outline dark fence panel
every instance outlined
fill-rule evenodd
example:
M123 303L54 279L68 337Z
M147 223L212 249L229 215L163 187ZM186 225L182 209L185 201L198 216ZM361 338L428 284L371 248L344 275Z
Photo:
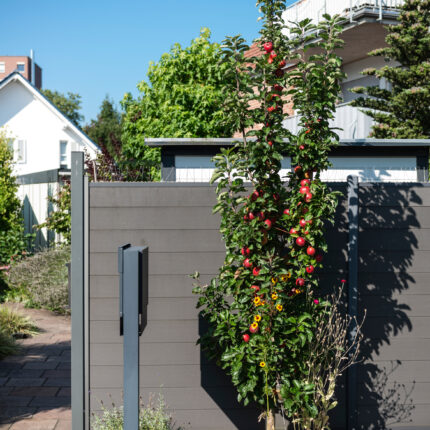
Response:
M90 376L91 410L100 411L100 400L110 405L109 394L120 405L122 385L122 340L119 335L118 300L117 247L129 242L136 246L149 245L149 292L148 325L141 339L140 387L143 398L147 402L149 394L162 392L178 423L197 430L259 429L256 412L237 403L234 389L222 371L207 361L195 342L202 329L195 306L197 298L191 294L192 280L187 276L197 270L205 281L216 274L224 256L224 246L218 231L219 219L211 210L215 200L214 187L201 184L91 184L89 193L90 219L89 249L90 253ZM360 429L383 428L428 428L430 420L430 295L428 286L430 279L430 242L430 188L417 185L392 186L388 185L362 186L359 193L360 212L359 251L359 314L366 308L368 314L365 325L366 340L362 352L363 363L357 369L358 424ZM328 225L327 234L329 250L321 277L321 295L340 287L340 279L347 279L348 259L348 229L345 185L335 184L342 193L334 227ZM333 411L333 428L346 429L345 388L342 382L338 395L340 406Z

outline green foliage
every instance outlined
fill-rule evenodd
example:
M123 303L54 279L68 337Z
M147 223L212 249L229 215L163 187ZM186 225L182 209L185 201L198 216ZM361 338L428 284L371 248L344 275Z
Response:
M9 290L6 293L6 299L22 301L27 307L44 308L61 313L68 313L68 274L66 263L70 262L70 247L66 246L59 248L42 251L32 256L26 258L12 265L6 278Z
M166 405L162 396L160 394L157 405L150 399L149 403L146 407L141 401L140 407L139 428L138 430L182 430L175 426L173 422L172 416L165 411ZM102 404L102 416L93 415L91 426L92 430L122 430L124 416L123 411L123 407L117 407L113 402L111 408L107 408Z
M357 98L352 105L365 108L364 112L375 120L376 124L372 128L371 137L382 138L430 138L430 35L428 30L430 25L430 0L405 0L399 19L399 24L387 27L388 33L386 40L388 47L372 51L369 55L383 57L387 60L394 60L400 64L396 66L385 66L379 69L368 69L363 71L364 75L373 76L386 79L392 86L391 90L381 89L377 86L354 88L353 92L370 96Z
M71 243L71 190L70 183L66 182L61 188L57 195L48 197L48 201L54 205L55 209L47 218L45 222L36 226L40 229L45 227L56 232L56 233L61 235L67 245Z
M41 90L42 94L50 100L72 123L78 127L81 127L81 123L84 119L84 116L80 113L81 107L81 98L80 94L68 92L66 95L57 91L47 89L43 89L45 90Z
M175 44L169 53L163 54L159 62L150 64L148 75L148 82L142 81L137 85L141 95L134 100L129 93L123 99L122 104L125 111L123 140L125 152L129 158L145 162L151 171L147 174L149 179L154 179L158 173L160 158L159 150L148 148L145 144L145 137L179 138L184 137L227 137L233 135L236 125L226 113L223 106L224 96L222 89L228 76L225 75L227 65L220 65L221 50L219 44L210 42L210 30L203 28L198 38L194 39L189 47L183 48L179 44Z
M19 351L19 347L16 343L15 338L32 336L38 333L38 329L31 321L28 317L23 316L11 309L5 306L0 306L0 360L9 355L15 354Z
M2 331L11 336L26 337L35 335L39 332L37 328L34 324L29 317L24 316L5 306L0 306L0 326Z
M243 140L215 157L216 169L211 181L217 184L218 201L213 210L221 215L221 231L226 247L226 257L218 276L207 285L197 284L194 292L200 295L198 305L209 326L208 332L199 339L210 357L229 373L238 391L238 400L246 403L255 402L265 409L268 423L273 410L283 407L290 417L302 414L317 416L318 411L313 401L314 383L308 379L307 359L311 353L309 347L317 330L318 314L324 311L316 299L318 283L315 272L322 267L322 254L328 249L323 235L325 222L332 221L337 204L337 194L329 191L319 174L329 166L328 151L337 143L338 137L328 125L333 115L342 77L341 60L334 52L341 47L339 18L327 16L317 27L306 19L290 28L294 38L289 41L283 34L282 13L285 7L284 1L260 0L256 3L263 14L263 24L259 46L271 42L274 48L260 57L244 58L248 46L240 36L228 38L223 45L222 64L227 65L224 95L226 113L242 132ZM302 130L295 136L283 129L283 103L290 98L301 117ZM294 169L284 178L280 178L281 160L290 155ZM282 67L291 61L297 65L292 71L285 72ZM314 41L315 31L320 40Z
M18 186L16 179L13 173L13 153L8 144L8 140L4 132L0 131L0 265L9 263L12 256L20 254L25 249L26 244L21 213L21 202L17 196Z
M88 136L92 140L101 148L105 148L107 151L114 159L120 155L121 148L122 116L120 112L115 107L113 101L106 96L102 103L100 110L96 120L91 120L90 124L84 127L84 131Z

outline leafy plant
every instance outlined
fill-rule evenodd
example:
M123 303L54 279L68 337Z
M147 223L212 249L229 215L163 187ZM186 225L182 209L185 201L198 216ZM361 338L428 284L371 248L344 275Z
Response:
M6 299L19 300L23 302L29 307L44 308L61 313L68 313L68 273L66 265L70 260L70 246L42 251L32 256L26 258L12 265L6 278L9 290L6 293Z
M36 226L38 229L47 228L54 231L62 237L67 245L71 243L71 191L70 182L66 182L61 188L56 196L48 196L48 201L54 205L55 209L47 218L45 222Z
M315 402L315 381L309 380L307 363L312 352L309 347L314 340L318 327L318 314L326 311L316 298L318 283L316 273L322 266L323 254L328 249L323 235L325 222L332 221L337 204L337 194L329 191L319 174L329 166L328 151L337 143L338 137L328 124L334 113L342 79L341 61L334 51L341 47L339 18L326 15L317 27L307 20L294 24L290 30L294 37L290 41L282 34L286 24L281 21L286 2L278 0L257 0L263 20L260 40L256 41L264 53L257 57L245 58L244 54L249 48L240 36L229 38L224 42L222 64L227 65L224 95L224 110L242 134L242 141L213 158L217 166L211 181L216 183L218 201L213 210L221 215L221 233L226 245L226 257L218 276L207 285L197 285L194 292L200 295L198 306L210 327L199 340L210 357L227 371L238 391L238 400L247 404L255 401L264 412L267 429L274 429L274 412L282 406L288 416L318 416L318 406ZM292 101L300 117L301 129L297 135L290 134L282 127L284 103ZM285 178L280 178L281 161L286 154L291 157L293 169ZM289 71L284 69L288 62L296 66Z
M166 407L163 396L158 396L158 402L155 404L152 397L150 397L148 405L144 405L141 398L140 401L139 430L182 430L174 425L172 416L165 411ZM112 402L111 408L106 408L102 402L102 415L100 416L93 414L91 429L96 430L122 430L124 417L123 407L118 407Z
M19 346L16 343L15 339L7 333L0 328L0 360L6 357L7 356L16 354L19 350Z
M355 106L366 108L364 112L375 120L375 124L372 128L371 137L380 138L430 138L430 132L430 58L430 39L428 30L430 25L430 0L405 0L402 6L398 24L386 27L388 33L386 37L387 47L374 50L369 55L382 57L387 61L394 61L396 65L387 65L379 69L370 68L363 71L363 75L372 76L386 80L390 87L383 89L378 86L358 87L351 91L371 97L359 97L351 103Z
M21 203L17 195L18 187L13 171L13 152L8 143L9 140L4 131L0 131L0 265L5 265L9 264L11 256L18 255L26 248L27 243L24 234L24 229L21 211Z

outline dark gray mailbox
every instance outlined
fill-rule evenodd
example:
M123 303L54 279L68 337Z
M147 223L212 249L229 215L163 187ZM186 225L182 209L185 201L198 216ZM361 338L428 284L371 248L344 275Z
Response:
M139 338L147 324L148 286L148 247L132 247L129 243L118 248L119 296L120 318L119 322L120 334L124 336L123 352L124 362L124 430L138 430L139 408Z

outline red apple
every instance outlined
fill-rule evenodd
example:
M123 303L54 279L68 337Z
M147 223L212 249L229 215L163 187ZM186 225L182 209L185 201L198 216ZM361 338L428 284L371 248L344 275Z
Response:
M305 148L305 146L304 145L300 145L299 148L300 150L304 150Z
M249 331L252 333L256 333L258 330L258 326L256 327L250 326Z
M248 219L251 220L253 220L255 217L253 213L251 211L248 215Z
M306 223L305 219L300 219L299 223L301 227L306 227L307 221Z
M254 201L259 197L259 193L256 189L251 195L251 199Z
M268 143L269 146L272 146L273 144L272 140L271 142L270 140Z
M310 265L311 266L306 267L306 271L308 274L312 274L314 271L314 266Z
M275 51L271 51L270 55L270 59L271 57L273 59L277 57L277 55Z
M274 59L270 56L268 59L268 63L271 64L272 64Z
M301 166L297 166L294 168L294 172L296 173L301 170Z
M302 194L308 194L310 192L310 188L308 186L304 186L300 188L299 192Z
M244 221L248 221L249 219L248 215L246 213L243 217Z
M261 269L258 267L254 267L253 270L253 274L254 276L258 276L260 272Z
M284 209L283 213L286 215L290 215L290 210L291 209L287 208L285 209Z
M277 84L276 83L273 87L274 90L277 91L282 91L283 87L281 85Z
M250 269L253 265L251 261L250 262L249 258L246 258L243 263L244 267L248 269Z
M310 245L307 249L307 253L309 256L313 256L314 255L316 251L314 250L316 249L311 246Z
M273 112L276 108L273 106L269 106L267 109L268 112Z
M286 62L287 61L283 60L279 63L279 67L283 68L286 64Z
M253 285L249 288L254 289L255 292L258 292L260 289L260 287L256 285Z
M264 222L265 225L267 229L271 229L272 225L272 221L270 219L266 219Z
M315 256L316 261L319 263L321 263L323 260L323 256L320 254L319 254Z
M308 235L310 233L307 229L304 233L306 235Z
M310 192L307 192L305 196L305 200L306 202L310 202L313 196Z
M273 48L273 43L271 42L266 42L265 44L264 42L263 49L267 52L265 53L269 53L272 52Z
M304 238L300 237L299 236L296 240L296 244L301 247L305 245L306 242Z
M279 201L279 194L275 193L274 192L273 197L274 201Z
M251 252L249 248L247 247L243 247L241 250L241 254L244 256L249 256Z
M291 228L289 232L291 234L297 234L298 233L296 229L295 228Z
M301 180L300 184L302 187L307 186L311 185L310 184L310 180L308 179L304 179L302 180Z
M243 337L244 342L247 342L245 343L249 342L250 338L250 336L248 334L244 334Z
M297 278L296 281L296 285L300 287L303 287L305 283L305 280L302 278Z

